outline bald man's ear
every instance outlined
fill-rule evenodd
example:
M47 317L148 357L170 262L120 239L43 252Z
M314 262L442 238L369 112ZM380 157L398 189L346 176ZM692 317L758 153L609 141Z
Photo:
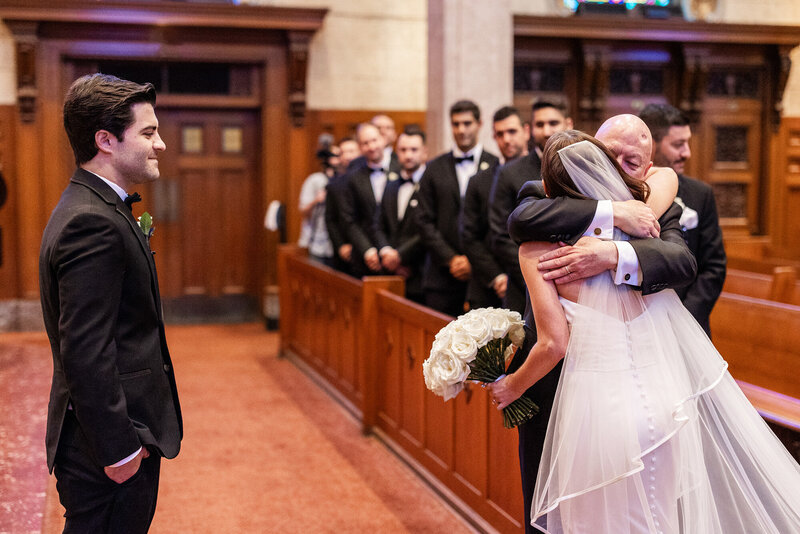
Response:
M653 166L653 162L651 161L650 160L644 172L644 176L647 176L647 174Z

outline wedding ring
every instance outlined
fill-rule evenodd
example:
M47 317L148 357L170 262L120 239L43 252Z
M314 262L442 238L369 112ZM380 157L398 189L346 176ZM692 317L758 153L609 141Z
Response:
M565 267L567 274L570 274L571 270L570 272L569 265L568 265L566 266Z

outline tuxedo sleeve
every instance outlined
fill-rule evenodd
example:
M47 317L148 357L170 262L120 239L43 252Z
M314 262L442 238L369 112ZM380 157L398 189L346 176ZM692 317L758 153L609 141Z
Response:
M435 263L440 266L447 266L452 258L458 254L443 237L436 224L439 211L437 190L435 186L435 179L431 172L432 166L428 166L420 179L418 195L419 206L416 212L418 227L423 244Z
M460 225L462 246L468 258L479 284L488 287L495 278L504 272L487 246L487 238L488 222L484 204L481 200L481 193L478 180L479 176L475 176L470 181L465 196Z
M141 445L128 414L126 399L119 376L115 336L122 293L122 285L125 268L125 246L119 229L109 217L94 213L83 213L73 217L64 228L60 236L51 261L58 281L60 314L58 327L60 343L59 351L63 370L74 412L97 460L105 466L112 465L137 450Z
M708 317L723 288L726 275L727 259L723 244L722 232L719 225L717 208L712 191L708 190L702 210L698 228L699 234L699 245L696 256L697 266L697 276L695 280L687 289L683 302L686 308L696 317Z
M340 219L340 201L339 203L340 189L336 185L329 184L326 196L325 205L325 220L328 234L334 249L334 253L337 254L340 247L348 242L339 223Z
M371 238L367 231L359 224L357 219L358 201L354 182L349 180L348 185L342 198L342 208L341 212L343 224L346 231L346 236L356 252L359 258L363 256L365 252L374 246ZM364 216L368 226L372 224L374 213L369 213Z
M641 290L644 295L654 293L667 288L676 288L685 286L694 280L697 270L697 262L685 242L679 220L682 209L674 203L659 220L661 226L660 239L632 239L630 242L636 252L642 272L642 281Z
M500 171L490 190L488 215L489 219L489 229L491 248L493 253L509 276L518 287L526 287L520 266L518 254L519 246L510 237L508 227L508 221L510 214L515 210L518 191L514 189L509 173L508 166L504 166Z
M529 241L562 242L573 244L578 241L589 227L597 210L597 200L560 197L554 199L544 198L540 182L527 182L519 192L520 201L508 220L509 235L518 244Z

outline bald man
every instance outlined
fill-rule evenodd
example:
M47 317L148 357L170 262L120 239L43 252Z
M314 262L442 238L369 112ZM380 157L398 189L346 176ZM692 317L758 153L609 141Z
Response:
M681 208L674 203L658 221L650 208L637 201L618 202L575 199L563 197L552 199L545 198L539 181L525 183L520 192L520 202L509 219L509 233L516 242L539 241L563 242L567 245L542 256L539 268L546 271L544 277L558 284L593 276L607 270L613 270L615 283L632 285L647 294L688 284L695 277L696 263L683 238L679 222ZM561 370L560 362L552 371L524 393L540 407L539 414L518 427L520 463L525 507L526 533L539 532L530 525L530 506L552 405ZM652 142L648 128L634 115L614 116L603 125L598 133L607 143L617 146L617 159L622 159L635 178L644 179L651 166L649 157ZM529 300L525 312L526 339L522 347L517 351L508 368L509 374L519 369L536 341L536 328ZM633 237L630 241L611 242L614 225Z

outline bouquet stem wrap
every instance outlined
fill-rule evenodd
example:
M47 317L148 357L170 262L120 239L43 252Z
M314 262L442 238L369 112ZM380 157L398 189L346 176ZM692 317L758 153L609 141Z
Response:
M500 339L494 339L479 349L475 359L468 364L470 372L466 379L485 383L492 383L505 374L505 355L512 345L511 339L507 336ZM527 421L539 412L538 406L528 397L522 396L502 410L505 428L513 428Z

